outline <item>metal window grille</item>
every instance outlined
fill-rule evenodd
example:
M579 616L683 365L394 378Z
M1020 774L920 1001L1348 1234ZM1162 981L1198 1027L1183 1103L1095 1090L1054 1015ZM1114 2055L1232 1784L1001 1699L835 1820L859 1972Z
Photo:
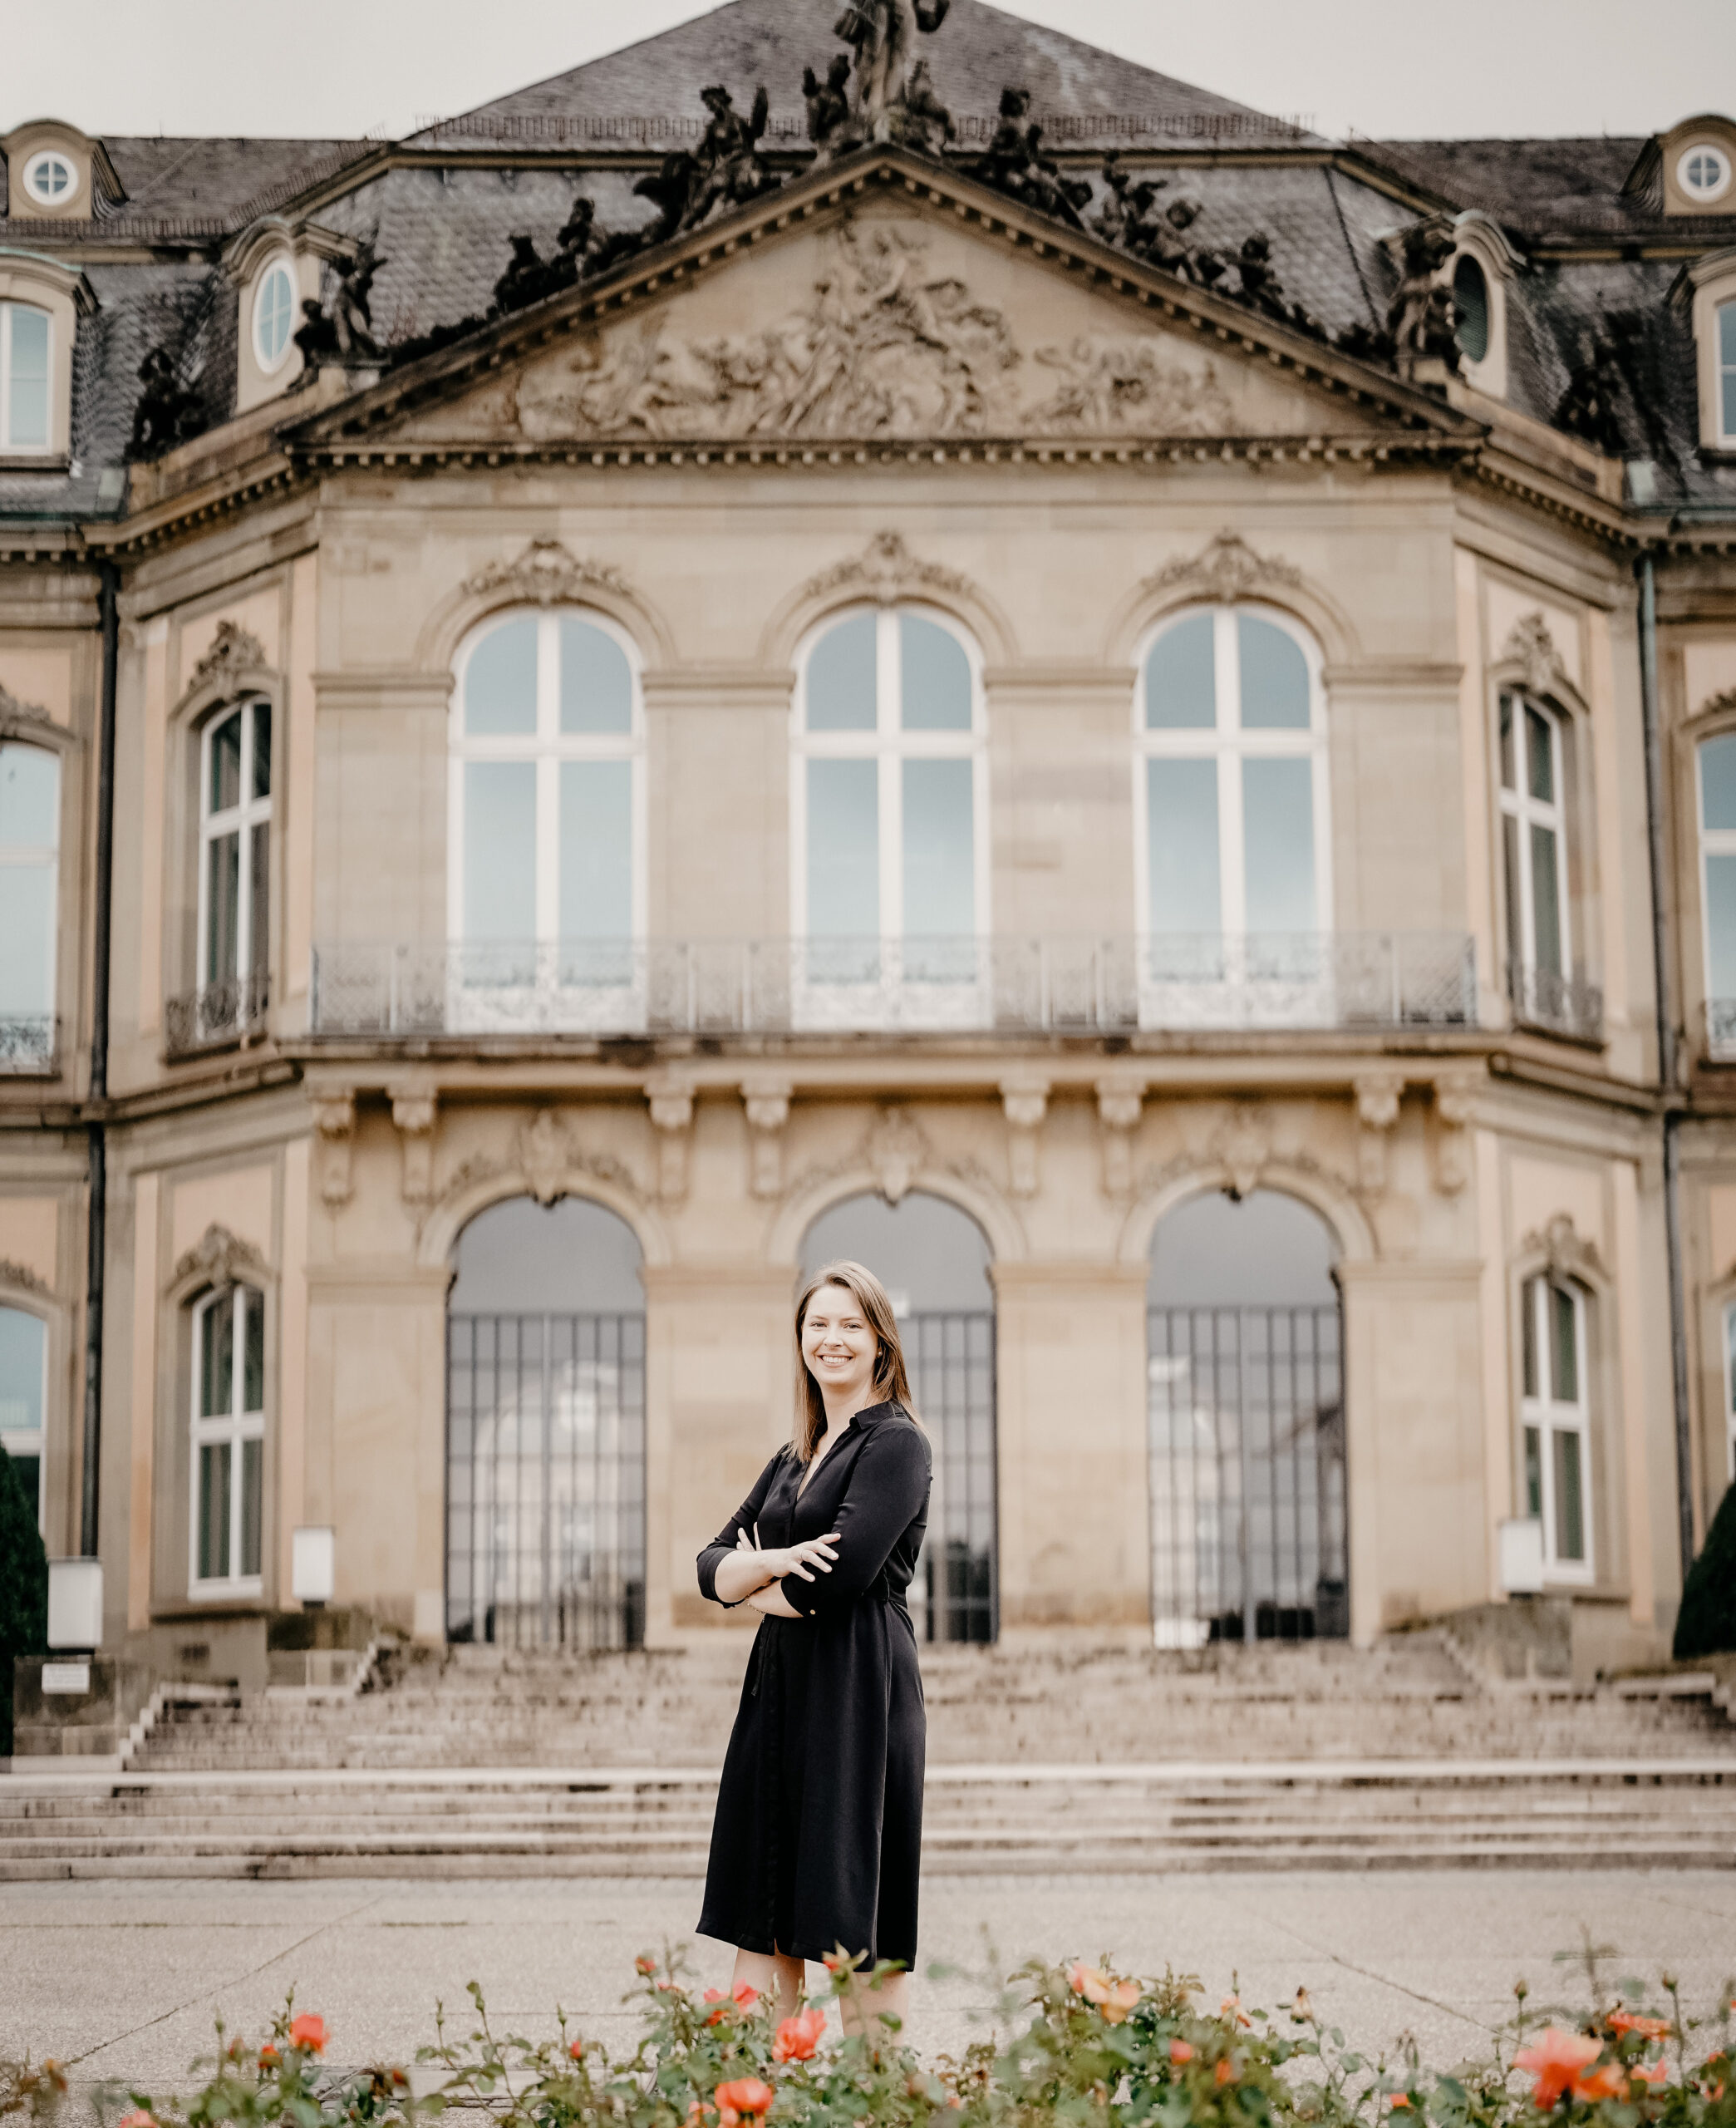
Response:
M1153 1624L1158 1646L1190 1649L1215 1640L1344 1638L1349 1631L1346 1470L1340 1311L1335 1307L1154 1308L1148 1313L1148 1417Z
M449 1640L598 1651L642 1646L645 1624L645 1324L642 1314L452 1315L448 1329L446 1626Z
M900 1325L917 1404L933 1446L934 1477L927 1539L910 1594L919 1638L926 1642L988 1643L998 1637L998 1530L994 1313L983 1312L912 1313Z

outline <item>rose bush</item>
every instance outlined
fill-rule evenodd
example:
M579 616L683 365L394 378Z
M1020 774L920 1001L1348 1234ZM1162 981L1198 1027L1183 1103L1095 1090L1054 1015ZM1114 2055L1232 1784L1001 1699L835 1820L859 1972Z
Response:
M1213 2012L1199 2003L1200 1983L1171 1971L1154 1983L1119 1974L1109 1961L1027 1965L1001 1992L994 2029L955 2058L924 2065L903 2042L894 2018L870 2021L868 2035L829 2040L826 2012L816 2003L785 2019L751 1989L692 1991L676 1958L636 1961L642 2032L635 2051L616 2060L557 2014L558 2036L541 2042L494 2032L479 1986L470 1986L475 2021L463 2038L449 2036L442 2013L415 2091L406 2067L327 2068L323 2057L342 2042L321 2017L287 2004L261 2045L219 2034L218 2052L194 2067L204 2081L186 2101L132 2091L106 2115L127 2128L414 2128L451 2106L484 2109L499 2128L1375 2128L1397 2114L1428 2128L1736 2128L1729 1985L1710 2017L1687 2016L1669 1978L1667 2015L1647 2003L1637 1983L1607 1991L1588 1956L1589 2009L1533 2011L1520 1987L1515 2017L1486 2062L1431 2074L1407 2047L1394 2060L1361 2056L1319 2017L1304 1990L1279 2014L1246 2008L1234 1993ZM0 2063L0 2115L46 2124L66 2088L56 2066ZM864 1975L842 1957L829 1962L830 1997L865 2009Z

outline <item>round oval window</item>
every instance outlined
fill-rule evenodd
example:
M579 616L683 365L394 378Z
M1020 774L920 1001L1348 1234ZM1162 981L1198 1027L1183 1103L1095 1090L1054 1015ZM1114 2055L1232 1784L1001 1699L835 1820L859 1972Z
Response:
M73 166L64 156L55 153L42 153L32 159L25 169L24 181L27 191L41 204L58 205L70 199L76 189L76 180Z
M1468 254L1460 255L1454 268L1453 287L1457 308L1456 338L1463 356L1473 363L1483 361L1488 353L1490 333L1490 302L1487 278L1479 261Z
M1686 150L1677 165L1678 179L1683 190L1695 200L1708 201L1719 198L1729 187L1732 169L1729 157L1719 148L1702 144Z
M254 303L254 333L256 350L261 367L268 371L278 367L289 345L293 304L293 286L288 266L280 263L273 264L262 278Z

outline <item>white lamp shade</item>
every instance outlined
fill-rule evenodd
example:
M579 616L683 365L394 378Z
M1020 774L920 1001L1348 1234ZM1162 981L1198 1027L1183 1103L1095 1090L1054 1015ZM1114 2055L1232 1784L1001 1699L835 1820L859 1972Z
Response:
M335 1530L330 1526L302 1526L293 1531L292 1589L294 1598L303 1603L328 1603L335 1594Z
M103 1621L103 1568L101 1561L91 1557L51 1560L48 1570L47 1641L50 1649L96 1650L101 1645Z
M1510 1594L1542 1593L1544 1586L1544 1553L1542 1523L1537 1518L1523 1518L1505 1520L1499 1525L1499 1559L1502 1589Z

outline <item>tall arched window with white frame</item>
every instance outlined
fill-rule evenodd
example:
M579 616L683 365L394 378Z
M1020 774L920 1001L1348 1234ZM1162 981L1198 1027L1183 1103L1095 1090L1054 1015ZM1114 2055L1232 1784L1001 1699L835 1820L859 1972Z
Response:
M1707 738L1695 750L1708 1050L1715 1057L1736 1054L1736 731Z
M45 1454L47 1393L47 1325L42 1318L21 1308L0 1303L0 1448L12 1461L14 1471L42 1525L45 1487Z
M265 1364L264 1296L255 1288L238 1283L209 1293L195 1306L193 1317L192 1482L191 1583L199 1595L257 1594L262 1584Z
M1295 622L1267 608L1220 605L1193 609L1164 620L1148 643L1141 662L1135 707L1138 766L1134 808L1138 850L1141 1014L1155 1023L1311 1017L1324 1007L1333 932L1326 709L1318 646Z
M505 613L485 624L461 648L452 722L449 935L455 943L448 1007L462 1026L631 1027L644 1012L645 811L642 701L637 647L614 622L587 609Z
M0 1071L42 1072L52 1069L55 1057L61 787L60 759L46 748L21 744L0 745Z
M947 615L906 605L858 610L827 622L804 646L798 661L792 806L795 1010L809 1025L976 1025L990 1008L987 776L981 655L973 640Z
M1509 993L1519 1016L1556 1026L1575 1017L1569 889L1566 763L1562 721L1557 712L1517 692L1502 691L1498 704L1498 747Z
M53 327L49 313L33 305L0 301L0 451L26 453L47 452L52 436Z
M214 1040L245 1032L263 1018L268 1005L273 802L272 707L263 698L249 698L211 717L200 734L200 851L198 924L199 983L192 1024L175 1032L186 1041Z
M1541 1273L1524 1282L1521 1293L1522 1412L1525 1513L1542 1524L1546 1569L1554 1579L1589 1580L1592 1575L1590 1430L1586 1298L1583 1288L1566 1279Z

